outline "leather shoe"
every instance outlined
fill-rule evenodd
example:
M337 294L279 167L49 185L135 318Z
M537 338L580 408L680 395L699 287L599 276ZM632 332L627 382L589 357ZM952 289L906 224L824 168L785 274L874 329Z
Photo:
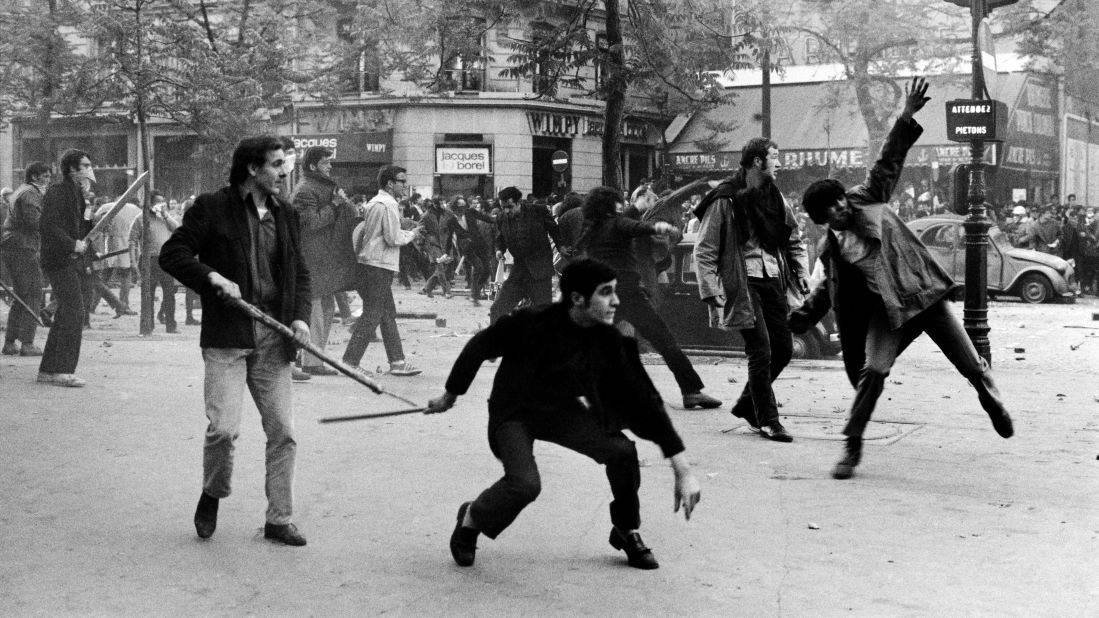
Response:
M683 395L683 406L687 409L692 409L697 407L705 409L710 409L720 407L723 402L701 392L694 393L688 393Z
M32 344L23 344L19 351L19 355L23 357L38 357L43 355L43 350L40 348Z
M193 326L196 325L201 325L201 321L193 318L186 318L185 323L185 325Z
M20 346L14 342L5 343L2 349L2 355L20 355Z
M1009 438L1013 436L1014 432L1012 419L1006 410L1002 410L998 413L989 413L990 418L994 428L999 435L1004 438Z
M862 442L861 437L848 437L844 457L836 465L832 473L833 478L840 480L849 479L854 475L854 468L861 462Z
M457 515L457 523L450 539L450 547L454 560L459 566L468 567L474 564L477 546L476 541L479 533L477 529L465 527L462 525L471 502L465 502L459 508Z
M759 431L762 437L778 442L784 442L788 443L793 441L793 437L780 422L776 422L769 425L761 426Z
M330 376L339 375L338 371L329 368L322 365L310 365L302 368L302 371L314 376Z
M216 529L219 499L208 495L205 491L201 494L194 517L194 523L197 535L203 539L207 539L213 534Z
M306 540L298 531L293 523L281 525L266 523L264 529L264 537L271 540L277 541L290 546L306 546Z
M731 411L733 416L745 420L753 430L758 431L761 429L753 408L746 406L739 408L735 405Z
M291 376L293 381L307 381L311 379L311 375L296 367L293 367Z
M659 568L659 564L653 555L652 551L646 546L637 532L631 532L624 535L616 528L612 528L609 538L609 543L616 549L625 551L628 558L628 564L632 567L647 570Z

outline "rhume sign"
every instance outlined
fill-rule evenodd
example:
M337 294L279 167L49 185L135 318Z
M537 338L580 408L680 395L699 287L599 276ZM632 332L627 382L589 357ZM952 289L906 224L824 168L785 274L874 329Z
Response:
M990 100L953 100L946 103L947 130L947 138L954 142L989 141L1003 140L1008 114L1006 105L1000 101Z

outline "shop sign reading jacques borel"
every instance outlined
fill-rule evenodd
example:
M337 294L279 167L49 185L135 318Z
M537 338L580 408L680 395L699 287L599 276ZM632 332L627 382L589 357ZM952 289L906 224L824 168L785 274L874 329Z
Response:
M487 147L470 147L436 146L435 155L435 173L442 175L486 175L491 174L491 149Z

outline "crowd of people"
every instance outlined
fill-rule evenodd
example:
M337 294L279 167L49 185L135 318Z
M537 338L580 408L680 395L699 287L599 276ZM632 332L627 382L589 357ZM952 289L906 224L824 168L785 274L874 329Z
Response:
M428 402L426 413L443 413L467 392L484 361L500 361L489 401L489 445L504 467L504 476L459 508L449 546L457 565L474 564L479 534L496 539L540 493L540 474L533 455L534 441L554 442L604 464L611 490L609 543L635 568L652 569L660 565L640 537L640 468L636 448L622 430L658 444L674 470L674 505L689 517L702 495L663 400L642 366L636 339L617 327L626 320L662 355L676 380L684 409L720 407L654 307L655 280L667 266L668 251L686 232L697 234L695 265L699 294L715 331L740 331L748 361L748 381L730 411L767 440L790 444L795 438L781 423L773 384L791 359L792 333L806 331L830 309L837 315L847 376L854 391L843 456L831 473L837 479L850 478L862 460L862 437L894 363L910 342L926 332L973 387L997 434L1012 437L1013 425L986 362L980 358L949 304L957 286L890 205L905 157L923 130L913 117L928 102L926 81L917 78L906 88L905 105L865 183L850 188L833 179L816 180L805 192L799 209L782 195L777 179L779 144L757 137L744 146L739 170L716 187L687 199L691 224L648 182L629 193L602 186L550 202L525 198L517 187L505 187L492 199L451 195L446 201L410 194L406 169L386 164L377 173L377 194L368 199L350 199L331 176L333 151L319 146L298 154L290 140L273 136L246 137L234 151L227 186L179 205L154 194L145 218L138 209L110 211L130 246L157 264L149 274L160 288L166 330L175 330L175 281L201 299L200 345L204 365L205 429L202 488L194 515L195 531L204 540L216 533L220 501L229 496L245 388L251 393L267 437L265 538L294 547L307 544L293 517L296 456L292 387L295 372L307 377L335 375L325 362L369 382L383 374L409 378L421 372L405 358L394 301L394 278L410 290L414 279L424 281L421 293L450 295L456 272L466 276L472 304L484 300L489 280L495 288L488 326L473 336L456 359L441 393ZM132 264L88 265L124 246L122 239L91 249L84 240L97 215L89 154L74 149L61 156L62 181L49 184L49 166L32 166L4 228L4 259L11 269L25 263L45 271L59 303L42 357L37 381L62 386L83 386L75 374L90 288L113 297L104 277L132 278ZM339 364L324 352L337 308L353 290L363 302ZM805 216L821 228L823 276L811 290L809 256L802 231ZM379 329L389 366L376 372L359 366L373 336ZM14 324L19 337L25 337L25 315ZM287 177L300 171L298 185L290 192ZM283 325L255 319L257 309ZM8 252L9 236L23 234ZM27 225L37 207L37 228ZM33 291L17 286L34 303Z

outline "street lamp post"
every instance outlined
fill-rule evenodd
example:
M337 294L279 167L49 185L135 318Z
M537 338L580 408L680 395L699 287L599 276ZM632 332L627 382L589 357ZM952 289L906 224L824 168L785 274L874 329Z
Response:
M991 364L991 350L988 334L990 330L987 319L987 258L989 221L985 207L986 196L984 154L985 140L974 140L971 144L971 160L968 201L969 213L963 225L965 230L966 271L965 276L964 326L979 355ZM986 98L978 36L981 22L986 13L985 0L972 0L970 5L972 26L972 98L978 100Z
M986 187L984 156L986 139L972 139L970 143L971 151L968 198L968 215L964 222L966 254L964 326L979 355L991 364L991 352L988 334L990 330L987 319L987 267L988 231L991 226L985 209ZM950 3L970 8L972 44L972 101L988 101L979 41L979 34L982 21L992 9L1016 3L1019 0L945 0Z

